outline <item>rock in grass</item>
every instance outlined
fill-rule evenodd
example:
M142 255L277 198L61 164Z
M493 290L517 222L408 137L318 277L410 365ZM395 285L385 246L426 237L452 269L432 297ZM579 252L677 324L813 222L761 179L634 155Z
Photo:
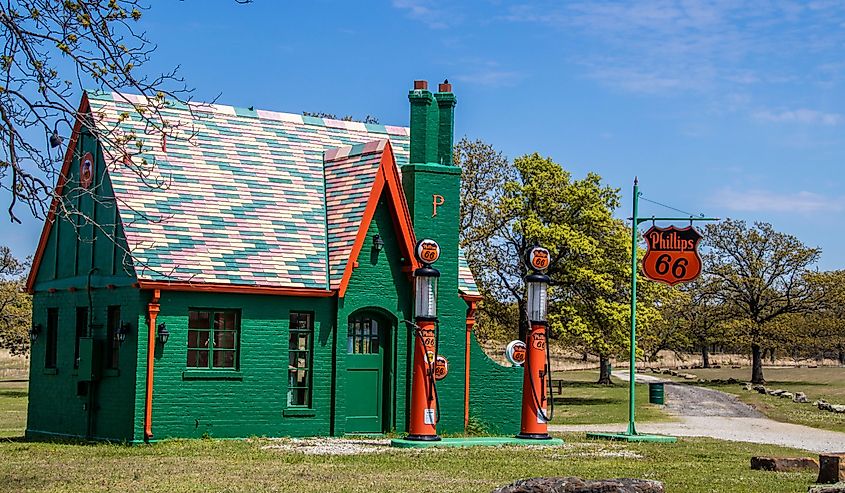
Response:
M791 399L795 396L791 393L789 392L785 392L779 395L780 398L786 398Z
M620 479L596 480L585 480L575 477L558 477L556 478L537 478L518 480L511 484L496 489L492 493L665 493L664 487L661 482L648 480L624 478Z
M767 390L765 386L761 385L757 384L759 385L755 385L751 388L761 394L766 394L767 392Z
M845 453L826 453L819 455L819 460L820 468L817 483L829 484L845 482Z
M845 405L830 405L832 411L838 413L845 413Z
M805 393L801 392L796 392L793 397L793 402L800 403L807 403L809 402L807 397Z
M845 483L838 483L832 485L809 487L808 493L845 493Z
M811 472L817 473L819 469L819 463L815 458L809 457L792 457L788 458L778 457L759 457L751 457L751 469L768 471L781 472L812 471Z
M824 400L821 399L817 401L813 404L820 410L827 411L833 411L833 409L832 405L828 403Z

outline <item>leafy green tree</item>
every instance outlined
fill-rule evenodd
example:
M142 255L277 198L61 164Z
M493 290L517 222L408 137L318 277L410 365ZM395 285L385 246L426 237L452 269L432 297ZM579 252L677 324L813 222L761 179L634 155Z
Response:
M30 346L28 332L31 325L31 296L23 292L24 282L24 274L29 262L22 262L13 257L8 247L0 245L0 348L7 349L14 355L28 354Z
M628 313L624 281L627 263L628 234L624 224L613 216L613 211L619 204L619 191L603 184L597 174L588 174L584 179L575 179L557 163L536 153L515 159L512 164L484 142L462 140L456 147L456 161L464 170L462 194L462 244L485 299L484 303L491 318L499 316L490 312L489 308L516 305L516 318L511 310L499 310L503 324L517 322L520 338L524 339L528 330L524 277L528 272L523 260L528 249L537 243L551 250L552 260L548 273L552 280L550 291L550 323L555 336L578 342L587 350L600 356L606 369L609 358L626 346Z
M790 313L804 313L818 307L821 301L820 292L810 284L811 269L820 256L821 249L808 247L795 237L775 230L771 224L759 222L750 227L743 221L730 219L716 224L706 225L705 241L709 250L705 257L705 273L711 277L719 296L719 300L731 318L731 325L737 332L739 340L750 346L752 355L752 383L764 383L762 352L764 347L778 344L782 336L775 328L779 318Z

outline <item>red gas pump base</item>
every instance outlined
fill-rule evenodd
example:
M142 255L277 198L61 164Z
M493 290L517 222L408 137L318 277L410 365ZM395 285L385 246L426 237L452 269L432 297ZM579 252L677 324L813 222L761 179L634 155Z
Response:
M546 433L521 433L516 435L516 438L526 440L549 440L553 438Z
M514 437L462 437L458 438L444 438L438 441L422 441L408 440L404 438L391 440L391 447L400 448L428 448L432 447L451 448L487 446L537 446L546 447L559 446L564 444L563 439L548 437L550 438L542 440L530 439L522 439Z
M407 435L403 440L415 441L419 441L434 442L443 440L439 435Z

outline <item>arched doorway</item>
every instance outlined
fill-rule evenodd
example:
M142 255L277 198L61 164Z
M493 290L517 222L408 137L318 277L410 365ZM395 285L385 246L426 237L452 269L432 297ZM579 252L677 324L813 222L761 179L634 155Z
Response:
M393 332L394 324L389 317L372 310L360 310L349 316L347 327L346 386L346 433L382 433L388 431L389 418L392 407L392 394L390 381L392 354L391 336Z

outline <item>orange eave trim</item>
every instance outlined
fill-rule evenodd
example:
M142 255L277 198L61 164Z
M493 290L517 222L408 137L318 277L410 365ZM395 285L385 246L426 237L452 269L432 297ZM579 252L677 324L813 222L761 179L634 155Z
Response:
M52 226L55 220L56 211L58 207L58 199L61 195L69 173L70 167L73 161L73 156L82 126L82 122L78 115L90 112L90 106L87 94L83 92L81 103L77 112L77 116L71 136L68 143L61 170L53 196L48 214L39 241L29 274L26 283L26 291L32 295L36 276L47 244Z
M209 283L194 283L182 281L138 281L140 289L156 289L164 291L182 291L205 292L227 293L244 294L262 294L284 296L311 297L330 297L336 293L331 290L327 290L311 288L293 288L266 286L240 285Z
M412 270L418 267L414 254L415 239L408 207L401 185L390 141L388 140L382 154L380 163L362 218L358 231L337 292L339 297L343 298L352 274L355 260L361 251L383 190L387 187L394 216L394 220L398 230L400 246Z
M481 301L482 300L482 296L480 295L460 294L458 295L468 303Z

